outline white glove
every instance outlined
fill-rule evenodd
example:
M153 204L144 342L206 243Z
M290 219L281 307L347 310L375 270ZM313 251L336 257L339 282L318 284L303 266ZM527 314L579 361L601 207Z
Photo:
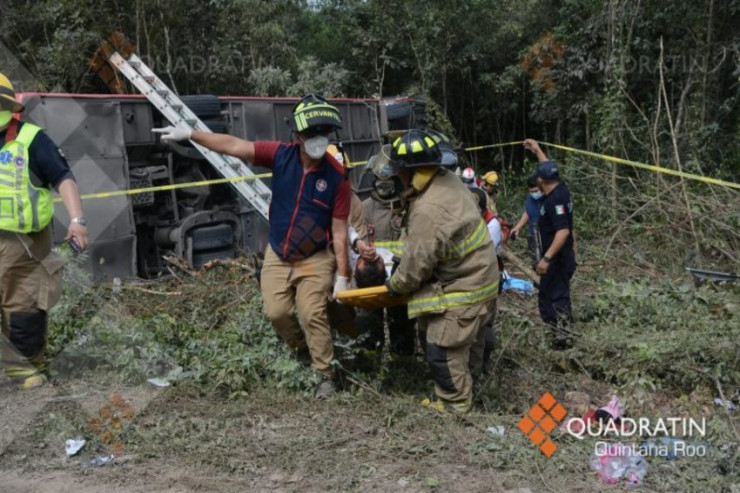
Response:
M337 275L334 285L332 297L335 301L339 292L346 291L350 289L350 282L349 278L345 276Z
M161 134L161 140L164 142L174 142L188 140L192 137L192 130L188 128L168 126L163 128L156 128L152 129L152 132Z

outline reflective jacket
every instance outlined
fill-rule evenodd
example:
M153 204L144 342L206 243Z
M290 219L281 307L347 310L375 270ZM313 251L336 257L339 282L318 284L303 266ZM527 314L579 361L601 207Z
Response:
M477 205L465 186L456 176L441 168L410 202L401 239L405 248L400 264L390 280L390 287L399 294L410 295L408 310L409 318L427 314L441 313L453 308L482 303L497 296L499 275L494 247Z
M29 149L34 138L41 129L37 126L25 122L16 136L18 121L12 120L6 136L6 141L0 152L0 230L21 233L37 232L43 230L51 221L53 217L53 203L51 193L47 188L33 186L29 170Z

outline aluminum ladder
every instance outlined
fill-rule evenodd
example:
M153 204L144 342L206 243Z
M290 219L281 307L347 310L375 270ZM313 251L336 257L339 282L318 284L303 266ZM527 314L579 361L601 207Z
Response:
M116 51L109 56L109 62L119 70L162 114L174 127L186 127L195 131L206 132L212 132L179 98L171 89L163 83L139 57L133 54L127 60ZM247 178L256 175L245 163L234 157L214 152L192 141L192 143L224 178L236 180L230 183L236 190L264 219L268 221L269 211L269 205L272 193L270 189L260 180L256 178Z

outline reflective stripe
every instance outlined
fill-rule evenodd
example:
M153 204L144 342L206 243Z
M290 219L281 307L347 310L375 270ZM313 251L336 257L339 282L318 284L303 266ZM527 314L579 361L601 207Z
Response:
M15 175L15 173L13 171L0 168L0 175L4 175L12 177L16 176Z
M4 180L3 178L0 178L0 185L3 185L11 188L15 186L13 182L11 181Z
M497 278L493 283L482 287L473 291L461 292L454 292L417 299L412 299L408 305L408 313L409 319L427 313L439 313L451 308L479 303L493 298L497 296L499 282Z
M24 169L24 172L16 172L15 190L19 192L17 199L18 211L19 209L18 218L18 226L21 231L24 231L26 226L25 219L25 213L24 208L25 208L23 191L24 187L24 175L28 175ZM18 141L17 152L13 162L20 157L23 157L25 153L23 145ZM26 163L27 168L28 163Z
M384 248L389 251L396 256L402 256L405 250L405 242L398 240L400 241L375 241L374 245L379 248Z
M489 236L486 224L481 220L475 230L464 240L459 244L452 247L450 253L445 258L445 260L458 259L464 258L466 256L470 253L476 250L485 244L486 240Z

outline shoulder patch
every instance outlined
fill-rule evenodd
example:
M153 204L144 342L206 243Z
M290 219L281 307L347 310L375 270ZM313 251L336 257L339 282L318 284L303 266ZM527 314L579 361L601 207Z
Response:
M563 205L556 205L555 208L555 214L558 215L564 215L566 212L565 206Z

